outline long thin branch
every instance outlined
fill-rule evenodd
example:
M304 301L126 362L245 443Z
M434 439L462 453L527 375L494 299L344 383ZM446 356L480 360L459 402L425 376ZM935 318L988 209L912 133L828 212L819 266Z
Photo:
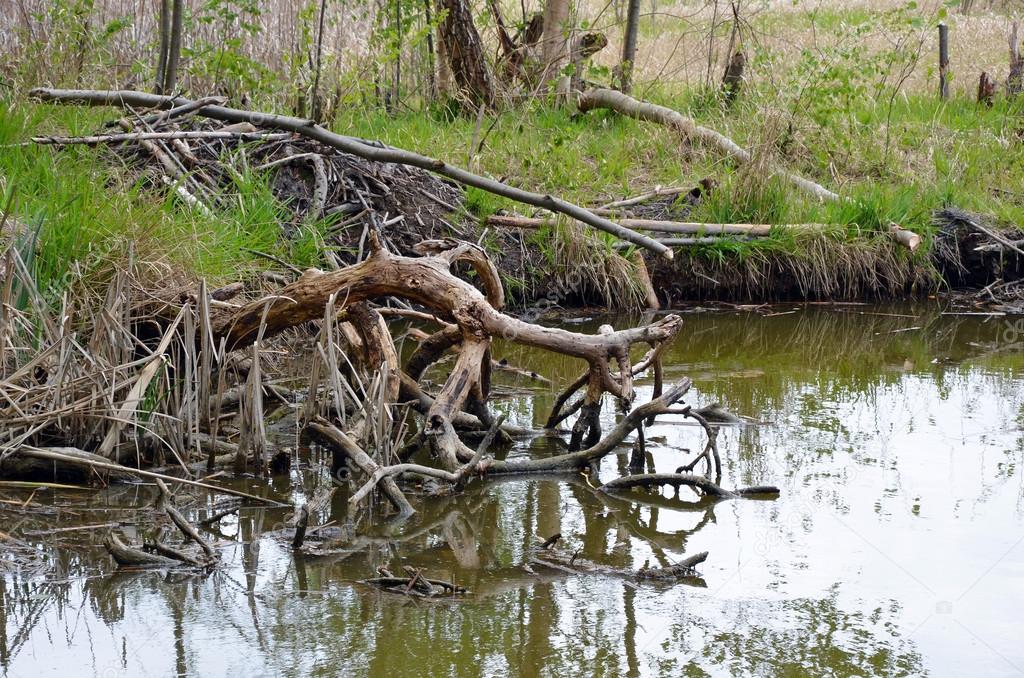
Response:
M128 141L159 140L190 139L237 139L243 141L278 141L290 138L292 134L285 132L278 133L256 132L237 132L214 130L190 131L142 132L107 134L84 136L35 136L31 138L32 143L43 145L94 145L104 143L118 143Z

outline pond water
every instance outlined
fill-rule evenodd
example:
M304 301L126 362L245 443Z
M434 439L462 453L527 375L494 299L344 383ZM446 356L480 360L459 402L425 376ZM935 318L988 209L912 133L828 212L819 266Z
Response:
M111 525L136 540L154 525L153 487L118 485L94 492L1 488L0 563L0 674L7 676L218 676L451 675L455 676L1010 675L1024 674L1024 388L1024 318L941 314L937 307L776 305L767 309L684 313L684 327L667 360L666 379L694 378L688 404L720 403L757 423L721 429L724 487L773 484L782 489L778 499L699 502L687 491L605 497L583 475L475 483L460 497L414 500L419 514L401 526L364 519L352 527L343 490L312 520L349 533L342 550L321 559L294 555L279 530L289 510L246 507L211 531L224 560L212 573L165 572L117 573L99 542ZM579 558L620 568L668 565L698 551L710 551L697 579L674 585L523 567L535 540L558 532ZM411 565L472 590L464 599L431 601L384 593L358 583L382 565ZM671 416L648 429L648 447L659 470L671 471L702 445L699 429ZM235 487L293 504L330 481L315 470L297 469L284 477L232 480ZM545 420L557 386L514 390L496 405L514 423L537 427ZM500 346L495 353L563 384L578 374L579 363ZM554 437L519 442L508 454L550 454L563 445ZM199 495L181 507L192 518L203 518L226 498ZM625 473L626 456L609 456L600 467L601 480ZM567 322L570 329L592 329L609 318ZM650 380L639 380L639 402L650 396ZM618 328L639 318L613 318Z

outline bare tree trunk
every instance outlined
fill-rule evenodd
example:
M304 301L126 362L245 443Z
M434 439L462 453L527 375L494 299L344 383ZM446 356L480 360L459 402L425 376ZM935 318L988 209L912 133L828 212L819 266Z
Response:
M172 23L166 69L163 86L163 92L168 94L174 92L177 82L177 73L180 57L183 24L184 0L173 0L173 6Z
M403 43L402 12L401 0L393 0L394 4L394 28L396 44L395 55L395 61L391 89L391 104L396 107L400 104L401 66Z
M437 67L436 84L437 92L439 96L449 96L452 91L452 74L449 62L449 52L446 45L445 35L443 29L443 16L436 28L436 38L435 42L436 50ZM437 0L438 15L445 11L443 4L443 0ZM427 0L428 3L434 0Z
M1008 98L1014 98L1021 92L1024 87L1024 57L1021 56L1018 39L1018 24L1015 20L1012 25L1009 37L1009 59L1010 65L1009 72L1006 83L1006 92Z
M569 24L570 0L547 0L544 10L543 19L544 30L541 48L543 64L542 78L544 82L557 78L562 66L568 55L567 44L567 39Z
M435 61L434 31L431 27L432 19L431 4L431 0L424 0L424 5L425 19L428 29L426 33L427 65L427 71L428 75L427 82L427 100L432 102L436 100L438 94L437 77Z
M311 95L311 118L318 122L324 122L321 118L323 108L319 90L321 71L323 38L326 8L326 0L321 0L319 15L315 62L315 69Z
M629 0L628 5L624 40L620 70L620 91L626 94L630 94L632 87L632 78L636 54L638 25L640 14L640 0Z
M170 39L172 14L171 5L172 0L161 0L159 31L159 51L154 91L158 94L164 94L164 83L167 65Z
M473 21L471 12L465 0L442 0L442 8L448 11L440 26L442 40L452 74L460 96L466 98L475 108L482 104L492 108L495 102L494 86L484 52L481 39Z

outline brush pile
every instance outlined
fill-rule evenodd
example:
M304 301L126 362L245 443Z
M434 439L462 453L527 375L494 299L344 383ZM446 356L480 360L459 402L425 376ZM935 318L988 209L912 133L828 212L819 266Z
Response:
M257 127L249 122L229 124L195 115L202 106L221 102L213 98L155 113L122 118L107 124L105 132L83 137L34 136L33 143L48 145L104 145L113 155L111 162L128 168L133 178L159 191L173 191L187 207L209 217L236 200L242 184L264 177L281 207L282 235L290 238L299 228L324 220L323 239L339 263L353 263L369 228L376 227L384 241L397 252L409 253L420 239L436 237L470 237L478 235L476 222L459 223L463 194L458 185L421 169L405 165L372 161L341 151L304 136Z

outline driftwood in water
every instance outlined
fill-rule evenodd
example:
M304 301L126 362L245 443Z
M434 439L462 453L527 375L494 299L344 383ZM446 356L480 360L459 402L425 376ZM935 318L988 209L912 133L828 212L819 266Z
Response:
M695 121L672 109L638 100L613 90L599 88L586 91L580 98L578 102L579 109L584 112L600 108L607 108L630 117L659 123L675 130L688 139L692 139L729 157L739 164L746 164L752 161L752 154L729 138L712 129L697 125ZM835 193L814 182L779 168L775 168L776 174L822 201L837 201L840 197Z
M161 501L164 511L179 530L190 540L194 542L204 551L208 565L218 561L217 553L189 522L181 514L174 505L173 498L166 485L160 478L156 482L161 494Z
M453 240L427 241L418 249L429 256L405 257L389 253L371 236L371 255L361 263L332 272L307 271L295 282L266 299L256 300L231 312L218 314L213 321L215 340L223 339L229 351L250 344L261 330L266 337L304 322L319 319L332 296L351 304L387 296L397 296L424 306L459 328L461 345L454 368L426 414L426 435L443 468L453 472L474 455L459 439L451 421L466 405L487 427L489 415L485 407L488 393L491 337L499 337L584 360L588 363L588 397L593 404L606 392L628 405L634 398L629 350L636 343L659 345L675 337L682 319L672 314L648 326L593 335L578 334L555 328L541 327L504 314L494 304L501 304L497 273L478 246ZM451 267L463 261L474 268L486 293L452 274ZM609 363L614 359L619 367L618 378L613 378Z
M367 476L372 478L381 467L369 455L358 446L352 438L328 421L320 419L307 423L307 430L321 442L344 455ZM415 510L398 487L393 478L383 477L379 484L384 494L402 516L408 516L414 514Z
M677 581L681 579L699 577L695 569L696 565L705 562L709 554L705 551L690 556L669 567L663 568L650 568L646 566L635 571L623 568L610 566L580 558L578 552L571 554L565 551L552 548L549 542L533 550L530 556L530 564L546 567L569 573L601 575L632 580L646 580Z
M722 498L727 498L762 495L776 495L780 492L778 488L771 486L758 486L728 490L720 486L704 476L685 473L654 473L652 474L636 474L613 479L602 485L597 489L604 492L613 492L631 489L638 487L647 488L667 485L675 487L686 485L700 490L707 495Z
M199 481L167 475L141 469L136 469L105 461L98 461L80 450L75 450L73 454L67 453L66 448L39 448L23 446L6 454L5 461L23 457L77 466L91 470L104 471L126 476L138 476L163 480L167 482L182 484L198 487L218 493L231 495L267 504L278 504L275 501L230 488L221 487Z
M654 568L644 567L637 571L636 576L639 579L658 580L675 580L684 577L695 575L694 568L699 564L705 562L709 554L706 550L688 557L671 566L662 568Z
M104 546L120 567L141 568L173 567L178 566L180 561L161 555L147 552L127 545L112 531L104 540Z
M457 182L536 207L564 214L598 229L651 250L671 259L673 251L647 237L632 231L576 205L550 195L544 195L513 187L505 183L477 175L439 160L408 151L334 133L309 120L287 116L229 108L221 106L206 106L197 110L198 115L231 123L246 122L263 127L283 130L304 136L347 153L378 162L402 164L421 168L449 178ZM30 92L31 97L45 101L82 104L127 107L171 108L191 103L182 97L163 96L128 90L69 90L38 88Z

